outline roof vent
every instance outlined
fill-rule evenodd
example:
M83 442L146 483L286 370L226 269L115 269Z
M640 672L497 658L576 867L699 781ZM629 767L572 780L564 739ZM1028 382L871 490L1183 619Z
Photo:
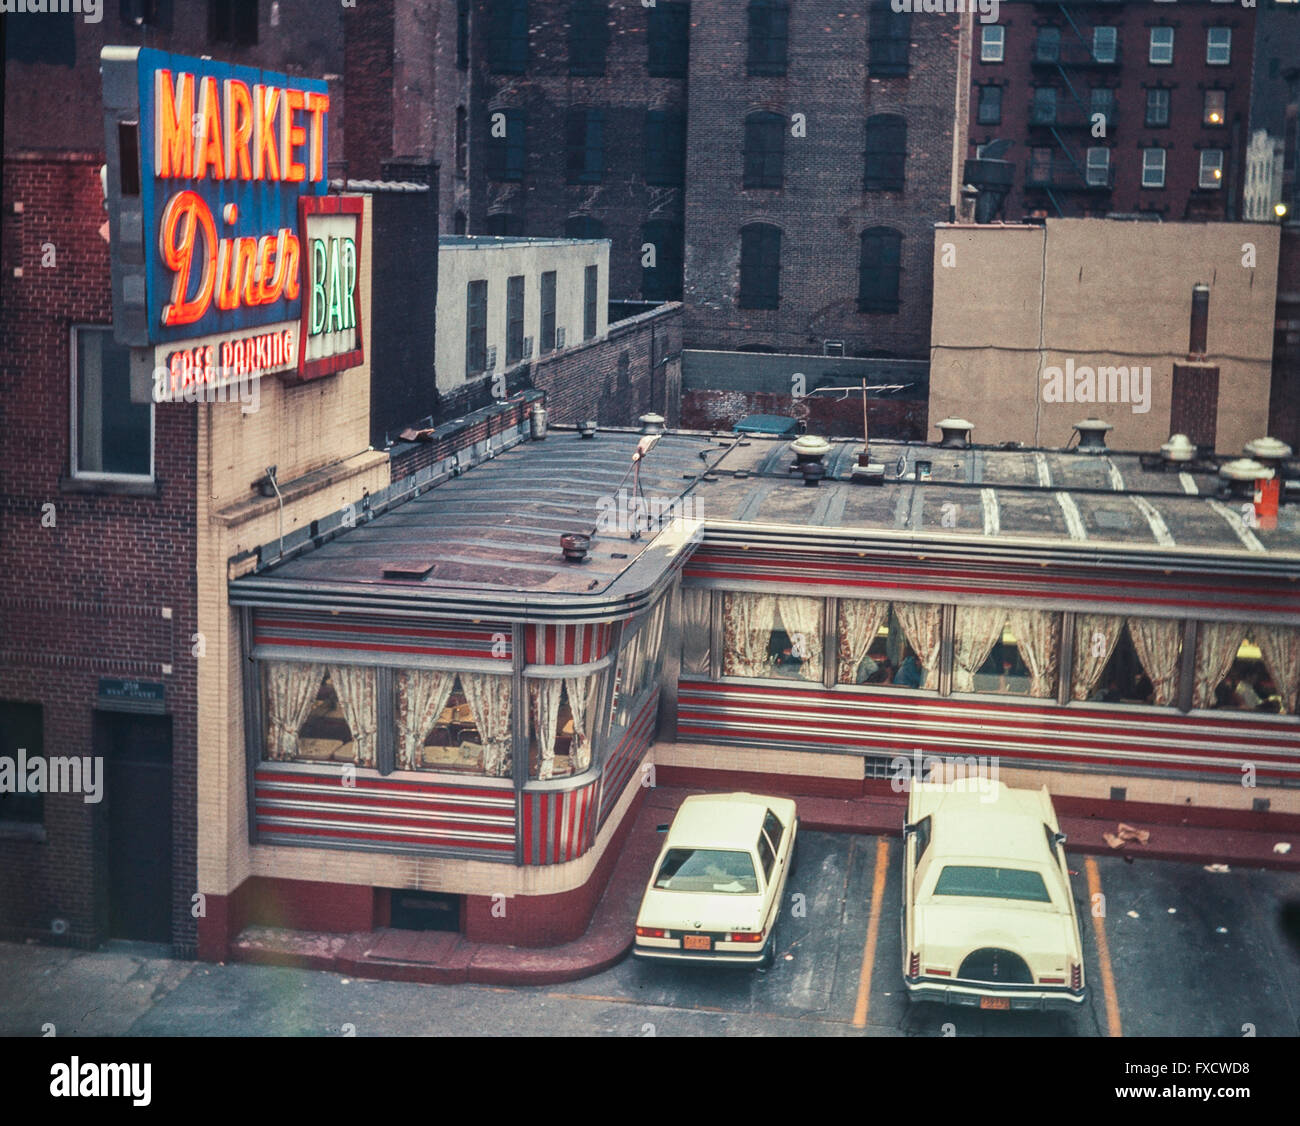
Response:
M641 425L641 432L645 434L656 434L664 432L665 424L665 420L664 416L654 413L648 413L639 417L639 422Z
M935 425L940 431L942 436L939 444L940 448L955 449L965 449L970 447L973 424L967 420L949 417L939 421Z
M1284 442L1272 437L1263 437L1248 442L1244 448L1244 452L1249 458L1253 458L1267 467L1277 470L1282 462L1292 456L1292 448Z
M832 447L827 440L818 436L805 434L790 443L790 449L796 454L796 461L791 471L803 474L806 486L815 488L826 474L823 460Z
M560 542L563 556L568 562L579 563L585 560L591 545L591 536L584 533L565 533L560 536Z
M1077 450L1083 453L1105 453L1107 449L1106 442L1106 433L1113 428L1112 424L1093 417L1089 417L1075 424L1074 429L1079 439Z
M596 436L598 425L596 420L586 420L578 423L579 436L583 439L592 439Z
M1274 470L1251 458L1241 458L1223 464L1219 469L1219 474L1226 482L1229 495L1236 498L1253 501L1257 482L1271 480L1274 476Z
M1196 456L1198 447L1184 434L1179 433L1171 436L1169 440L1160 447L1161 458L1167 463L1182 463L1191 462Z

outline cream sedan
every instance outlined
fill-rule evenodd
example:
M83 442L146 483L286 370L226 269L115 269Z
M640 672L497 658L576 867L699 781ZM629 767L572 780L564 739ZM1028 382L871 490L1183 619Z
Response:
M1011 789L1000 783L972 779L962 783L913 783L904 831L903 974L909 997L987 1009L1059 1009L1076 1011L1086 997L1082 945L1063 845L1064 841L1047 790Z
M633 954L642 959L770 966L774 958L776 927L782 896L793 862L798 825L796 806L792 800L742 793L690 796L682 802L656 862L637 915Z

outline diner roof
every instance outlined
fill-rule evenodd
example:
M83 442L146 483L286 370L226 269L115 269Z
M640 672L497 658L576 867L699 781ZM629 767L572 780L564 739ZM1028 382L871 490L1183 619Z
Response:
M568 607L586 614L639 608L689 554L695 540L815 547L839 544L935 552L941 548L1077 562L1112 560L1300 575L1300 505L1283 505L1274 529L1251 527L1242 518L1247 501L1219 499L1220 479L1211 466L1181 471L1161 469L1140 453L987 448L950 449L918 443L872 441L872 460L884 464L884 483L864 486L851 480L862 441L834 438L825 457L826 478L814 489L793 471L788 438L679 431L662 434L640 464L640 493L667 512L661 527L632 540L628 511L635 494L633 455L644 436L638 431L604 429L588 440L572 429L553 428L543 441L524 440L453 476L436 465L430 478L394 482L377 515L314 546L310 541L282 562L267 562L231 584L231 602L254 605L302 601L419 607L436 600L451 610L492 602L513 612ZM601 521L585 561L569 563L560 551L562 533L591 533ZM703 523L673 519L672 504ZM930 462L928 480L917 480L917 462Z

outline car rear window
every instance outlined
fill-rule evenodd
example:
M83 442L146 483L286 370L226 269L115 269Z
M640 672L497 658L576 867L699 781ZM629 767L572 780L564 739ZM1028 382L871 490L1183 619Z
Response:
M656 877L654 886L659 889L694 892L753 894L758 892L758 882L751 856L743 851L695 849L669 849Z
M934 890L934 895L972 896L1050 903L1050 896L1040 874L1036 871L1006 868L947 865L942 869Z

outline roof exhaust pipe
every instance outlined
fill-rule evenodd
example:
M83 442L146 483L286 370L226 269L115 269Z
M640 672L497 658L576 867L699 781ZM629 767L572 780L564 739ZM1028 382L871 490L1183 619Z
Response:
M1074 429L1078 437L1077 452L1092 454L1107 453L1106 433L1114 427L1111 423L1092 417L1076 422Z
M792 472L802 472L807 487L817 487L819 483L826 475L826 469L822 461L832 448L828 441L818 436L805 434L790 443L790 449L796 454L796 462L791 468Z
M939 421L935 425L940 430L942 437L938 444L940 448L949 449L968 449L971 444L971 437L973 430L973 424L967 420L949 417Z

